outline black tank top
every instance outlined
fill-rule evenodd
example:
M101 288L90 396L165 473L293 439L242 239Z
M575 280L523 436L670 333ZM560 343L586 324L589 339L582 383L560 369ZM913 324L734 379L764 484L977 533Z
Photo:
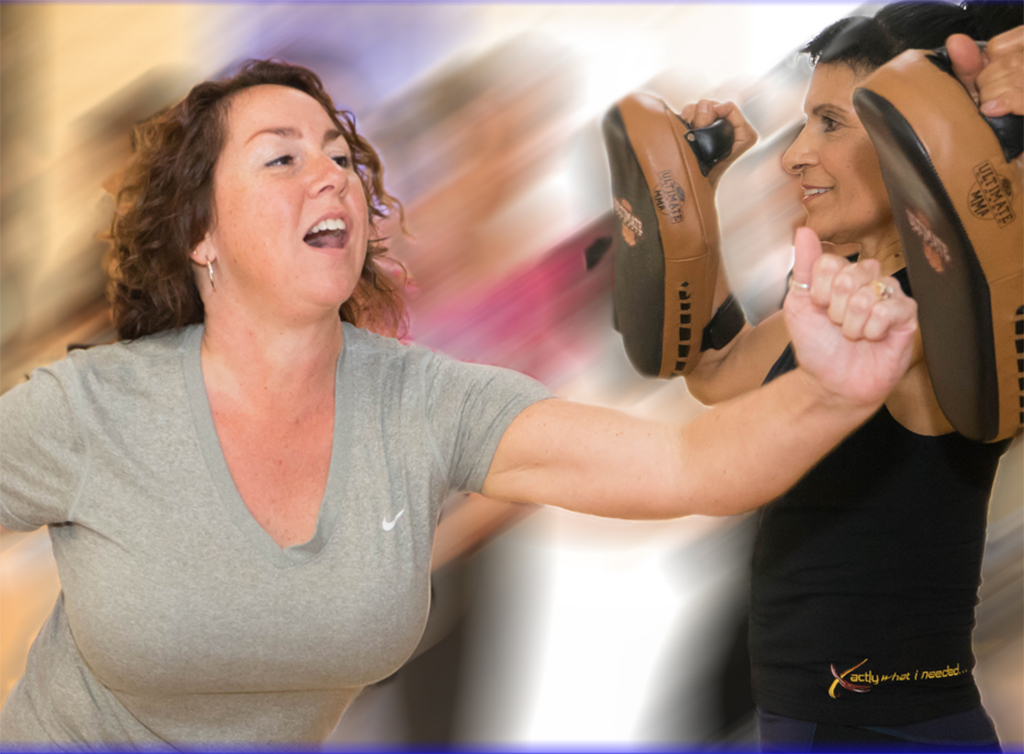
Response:
M1011 441L988 444L973 442L956 433L936 437L920 436L902 427L884 407L824 459L790 491L761 510L753 563L750 632L753 689L756 703L768 712L800 719L855 726L903 725L973 709L981 703L971 672L975 664L971 641L984 546L988 502L998 461ZM796 366L790 346L769 373L768 381Z

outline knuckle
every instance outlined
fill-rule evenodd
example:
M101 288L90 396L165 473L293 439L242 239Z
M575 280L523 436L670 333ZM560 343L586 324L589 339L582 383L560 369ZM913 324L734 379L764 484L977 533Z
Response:
M850 266L848 262L832 254L824 254L815 262L814 269L816 273L832 275L837 275Z
M835 293L846 294L852 293L855 288L854 282L849 274L844 271L835 276L832 287Z
M876 277L880 271L880 263L876 259L860 260L856 265L856 268L862 276L872 278Z
M867 339L875 341L883 339L888 329L887 323L880 319L872 318L865 324L864 332Z
M872 311L867 320L872 323L876 327L887 327L891 319L889 311L884 307L875 307Z
M871 309L874 302L874 293L861 288L851 299L849 304L849 308L851 312L861 315L868 313Z

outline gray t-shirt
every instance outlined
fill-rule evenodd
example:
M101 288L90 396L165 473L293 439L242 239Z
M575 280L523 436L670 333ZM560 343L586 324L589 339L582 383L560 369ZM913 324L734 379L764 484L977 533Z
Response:
M315 534L309 542L283 549L254 521L232 482L211 417L200 362L201 325L117 345L81 350L35 374L0 400L3 526L22 531L48 524L63 591L31 650L25 673L0 714L0 734L6 741L121 742L158 748L167 743L317 741L327 736L360 688L392 674L413 653L425 623L429 600L429 562L441 502L454 490L479 491L504 429L527 405L551 395L543 386L515 372L464 363L346 326L337 368L335 429L330 471Z

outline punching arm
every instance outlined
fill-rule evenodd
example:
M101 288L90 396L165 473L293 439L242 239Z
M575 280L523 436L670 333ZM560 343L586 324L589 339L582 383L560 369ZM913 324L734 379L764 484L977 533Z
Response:
M589 514L627 518L668 518L691 514L729 515L757 506L782 493L847 434L874 412L907 367L915 324L915 307L892 279L877 280L878 266L874 259L854 266L837 257L820 257L820 247L810 231L801 229L795 278L805 285L791 292L784 307L801 366L770 384L702 415L690 424L675 426L644 421L613 410L556 400L535 403L512 422L498 446L482 491L490 497L554 505Z

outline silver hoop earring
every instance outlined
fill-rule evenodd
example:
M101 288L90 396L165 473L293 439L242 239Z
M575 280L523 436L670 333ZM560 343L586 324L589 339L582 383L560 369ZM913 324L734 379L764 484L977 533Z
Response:
M207 267L210 281L213 291L217 290L216 289L214 278L214 274L212 266L212 261L208 260L207 263Z

